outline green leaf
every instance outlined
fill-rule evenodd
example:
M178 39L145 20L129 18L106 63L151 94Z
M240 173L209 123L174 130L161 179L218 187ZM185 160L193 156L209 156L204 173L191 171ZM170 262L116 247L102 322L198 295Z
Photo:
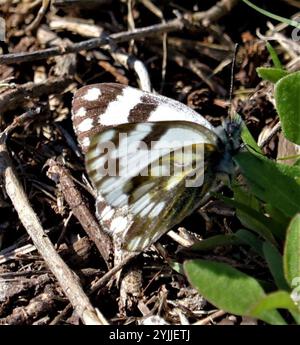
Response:
M247 180L251 188L252 193L262 200L281 210L286 216L291 217L295 215L300 209L300 187L295 180L286 175L278 168L278 164L270 160L263 157L259 157L248 152L242 152L235 156L235 160L244 176Z
M257 302L259 300L265 297L265 292L257 281L251 277L226 264L202 260L192 260L184 262L184 269L191 284L193 286L211 303L219 308L231 313L239 315L250 315L249 312ZM270 310L255 316L267 322L273 324L284 324L284 321L278 312L273 310Z
M282 309L286 309L290 311L296 312L300 312L299 311L296 305L295 305L288 292L284 291L278 291L271 293L260 299L258 303L255 305L253 309L251 309L251 315L259 317L259 315L267 311L274 310L278 309L278 308Z
M234 193L234 200L247 206L259 212L261 212L261 204L259 200L252 194L250 193L249 189L244 186L243 187L239 184L233 184L232 186L232 190Z
M244 122L243 121L241 129L242 127L241 137L244 143L249 147L250 151L254 153L258 153L262 154L262 150L260 148L257 144L255 140Z
M299 145L300 145L300 100L299 96L300 92L300 72L292 73L281 79L276 83L274 92L276 107L281 121L283 132L287 139Z
M241 241L237 239L236 235L230 234L228 235L217 235L197 242L193 245L186 249L180 251L182 252L199 251L201 251L199 252L212 250L219 246L237 245L241 245Z
M298 279L300 283L300 214L297 214L291 221L289 226L287 232L284 250L284 269L285 277L291 287L293 287L295 280Z
M265 204L265 210L266 212L270 217L274 221L278 224L279 224L282 229L286 229L289 223L290 219L290 218L286 216L277 208L269 204Z
M255 5L249 1L247 0L241 0L245 3L252 8L264 15L278 21L294 27L299 28L300 28L300 24L297 21L288 19L289 18L282 17L265 10Z
M232 189L234 193L234 200L241 205L242 204L250 208L246 209L241 206L236 208L236 213L238 218L242 224L244 226L256 232L260 231L261 232L263 231L265 235L272 231L265 232L267 229L265 228L266 222L265 218L263 222L262 217L258 217L253 214L250 209L252 209L262 215L260 203L257 198L248 191L242 188L238 185L233 185ZM263 223L263 228L258 224L258 220L261 220L260 223ZM270 237L267 238L270 240Z
M275 68L283 70L282 66L281 62L275 50L271 44L267 41L266 44L266 46L272 59L273 63Z
M300 183L300 167L296 165L290 166L286 164L277 163L277 166L280 171L284 174L294 179L299 185Z
M290 311L294 319L299 326L300 324L300 312L298 311L299 312Z
M288 72L280 68L270 67L258 67L256 70L259 76L260 77L264 80L271 81L269 82L275 83L288 74Z
M239 218L239 219L244 226L252 230L261 236L268 241L276 245L276 242L273 233L278 237L281 237L280 232L281 231L276 223L271 219L267 217L261 213L255 210L248 206L231 199L221 196L219 197L227 204L239 210L239 215L243 217Z
M263 250L263 241L258 238L258 237L248 230L240 229L235 234L235 236L246 244L250 246L256 253L262 257L264 257Z
M277 248L274 247L274 246L267 242L266 241L263 245L263 249L264 255L271 273L274 279L276 284L279 289L288 290L289 288L284 276L283 265L283 259Z

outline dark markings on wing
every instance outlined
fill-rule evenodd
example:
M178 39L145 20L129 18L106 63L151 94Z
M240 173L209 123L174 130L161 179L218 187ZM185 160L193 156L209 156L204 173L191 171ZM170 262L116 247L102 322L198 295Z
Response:
M215 162L220 154L216 134L198 124L180 121L171 122L150 122L140 125L132 123L120 125L113 129L113 142L116 148L119 148L118 133L127 133L129 139L134 137L137 133L142 135L141 140L146 141L148 148L151 140L155 139L159 140L162 135L166 135L165 141L174 137L172 130L181 131L194 139L196 143L204 144L204 182L201 186L185 188L186 176L181 176L170 185L170 176L140 176L140 175L123 178L119 176L99 176L98 171L100 163L104 165L103 155L96 154L97 144L102 142L106 135L106 131L100 133L93 138L90 148L86 156L87 171L101 199L96 206L100 222L111 234L118 230L110 228L110 224L121 217L128 220L128 224L123 227L124 234L122 242L126 249L140 251L155 241L173 226L179 222L196 208L213 181L215 176L212 172ZM171 139L170 144L172 154L165 156L159 155L156 161L150 165L146 157L141 157L149 173L153 168L168 166L172 169L177 148L181 150L185 140L191 139L179 134L179 146L174 147ZM190 157L190 169L200 169L198 165L191 164L200 159L196 154L197 150L191 150ZM137 153L132 152L133 159ZM136 128L142 128L141 132ZM171 131L166 134L169 128ZM118 165L118 159L117 155L116 160ZM111 214L111 219L107 216ZM107 213L103 212L106 208Z
M131 109L128 118L128 122L146 122L148 119L151 112L155 110L159 104L159 100L150 95L146 94L141 97L141 101L136 106Z
M118 126L119 124L131 122L138 123L149 121L189 121L197 123L213 130L212 125L200 115L185 105L179 102L163 96L141 91L128 86L114 83L102 83L100 84L88 85L78 90L74 96L72 110L72 116L74 129L83 152L87 151L89 140L85 140L92 137L95 134L100 132L106 128ZM99 96L92 100L84 98L91 89L99 89ZM108 107L117 100L117 110L115 114L108 111ZM88 126L79 126L87 119L91 120ZM155 113L161 106L162 112ZM113 121L108 121L107 114ZM105 118L106 121L101 122L101 118ZM152 117L153 113L157 115Z
M122 242L125 249L132 251L141 251L156 241L165 233L193 212L198 207L203 197L209 190L214 181L215 174L212 172L214 161L217 157L216 146L206 144L206 152L204 169L203 184L195 188L187 188L185 184L187 179L183 177L172 189L166 190L166 187L169 181L169 177L135 177L140 181L137 183L133 182L133 188L130 195L134 195L134 185L140 186L154 180L155 186L149 192L150 199L149 204L153 203L153 205L147 209L147 213L143 215L143 211L149 205L146 205L138 214L134 214L134 221L126 232ZM133 205L138 205L140 199L132 200L132 196L129 200L129 212L133 213ZM155 209L162 202L163 206L156 214ZM154 215L150 215L154 210Z
M123 90L128 86L119 84L111 83L103 83L101 84L88 85L79 89L74 95L72 106L72 118L74 130L77 136L78 141L83 151L86 152L87 148L83 145L83 141L87 134L90 138L97 133L101 132L106 127L102 126L99 122L100 116L105 113L110 103L114 101L117 97L123 93ZM97 88L100 90L101 94L97 100L92 101L83 99L84 97L91 88ZM79 125L86 119L92 119L93 123L92 129L87 132L78 131ZM81 116L79 110L84 108L85 112L85 116Z

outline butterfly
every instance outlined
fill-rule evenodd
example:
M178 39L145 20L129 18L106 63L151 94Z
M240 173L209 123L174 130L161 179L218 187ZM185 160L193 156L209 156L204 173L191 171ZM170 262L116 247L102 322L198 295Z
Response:
M96 215L102 227L121 242L123 248L128 251L140 252L155 242L165 233L179 223L196 209L221 174L232 175L234 170L233 156L239 150L240 144L241 121L237 119L226 120L222 126L214 127L206 119L184 104L169 98L115 83L101 83L82 87L75 93L72 106L73 127L82 150L85 154L85 162L88 175L97 192L96 205Z

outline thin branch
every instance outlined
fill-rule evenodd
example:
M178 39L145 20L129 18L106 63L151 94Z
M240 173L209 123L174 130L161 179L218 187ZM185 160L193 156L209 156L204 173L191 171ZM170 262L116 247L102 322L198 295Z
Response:
M103 40L106 38L108 43L103 49L107 50L116 62L124 66L125 68L134 70L137 75L139 84L142 90L151 92L151 86L150 77L146 67L142 61L138 59L133 55L128 53L122 48L118 47L115 41L111 40L109 34L103 31L104 30L100 26L83 23L76 19L54 17L57 19L50 23L50 27L53 27L54 22L56 30L69 30L80 35L92 35L92 37L97 37L101 36ZM99 65L100 65L109 72L115 75L116 79L120 82L126 85L129 84L125 77L117 73L117 70L106 61L99 61ZM58 43L59 37L49 42L50 45L58 46L64 42ZM43 32L47 32L44 28L40 28L40 36L43 37ZM86 28L87 24L89 28Z
M232 10L232 8L238 4L239 0L221 0L215 5L206 11L194 13L186 17L193 23L198 22L202 22L202 24L207 26L209 23L218 21L221 18L227 14Z
M109 39L106 37L95 38L76 43L66 47L57 47L49 48L32 52L27 52L7 54L0 56L0 64L9 64L26 62L44 59L54 56L79 52L85 50L89 50L101 47L110 43L109 40L112 40L116 43L126 42L132 39L136 39L145 38L146 36L158 34L162 32L168 32L182 29L184 25L182 18L177 18L166 23L154 25L136 29L132 31L127 31L109 35Z
M214 313L194 323L193 325L206 325L210 323L213 323L214 319L218 318L222 316L226 315L226 312L222 310L219 310Z
M49 167L47 175L58 184L60 189L63 194L66 201L69 205L74 215L80 222L83 228L89 237L96 245L101 255L106 262L106 263L109 268L109 258L113 251L112 246L111 240L107 233L103 231L89 210L80 193L77 189L67 169L52 159L47 162Z
M267 137L263 139L261 143L259 143L259 146L260 148L264 148L272 139L281 129L281 124L279 121L271 130Z
M2 113L16 108L26 100L36 98L40 98L42 95L57 94L61 93L69 85L73 82L73 79L65 77L59 77L57 78L51 78L44 81L40 83L29 82L21 85L16 85L15 87L8 90L0 94L0 108Z
M164 23L152 25L147 27L139 28L129 31L112 34L108 38L116 43L126 42L135 39L140 39L152 35L180 30L184 27L186 23L192 24L190 23L200 22L204 20L207 22L213 22L218 20L223 16L229 13L233 7L237 4L239 0L220 0L217 4L206 11L194 13L194 14L174 19ZM89 50L101 47L109 43L106 37L101 37L95 38L76 43L67 47L56 47L30 52L7 54L0 56L0 64L9 64L26 62L44 59L54 56L72 53L76 53L85 50Z
M93 284L88 293L89 295L97 291L103 286L115 275L124 267L134 258L140 253L132 252L126 256L122 262L115 266L98 280Z
M34 19L26 29L26 32L29 32L35 30L39 25L41 21L45 15L48 9L50 4L50 0L43 0L42 3L42 5L37 15Z

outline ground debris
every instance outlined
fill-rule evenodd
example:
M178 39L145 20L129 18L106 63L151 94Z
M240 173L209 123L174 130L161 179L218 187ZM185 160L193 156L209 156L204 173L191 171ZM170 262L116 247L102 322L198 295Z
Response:
M0 149L0 324L20 325L45 324L193 324L257 324L256 320L236 317L214 307L205 300L174 267L181 267L182 261L178 244L165 235L160 241L161 247L151 248L138 256L132 255L113 268L111 237L101 229L95 217L94 194L86 175L83 155L77 144L71 122L71 108L73 93L81 86L94 83L115 82L158 92L187 104L217 127L227 117L230 95L231 64L235 43L239 43L234 76L232 104L245 121L254 138L264 142L263 150L274 158L299 153L299 147L287 143L278 132L272 85L261 81L256 72L256 67L272 64L264 41L258 38L256 29L266 31L265 19L255 22L246 11L242 13L237 1L210 1L208 5L197 1L183 2L136 1L129 13L126 1L121 1L120 6L112 7L111 0L79 0L31 1L0 1L0 51ZM206 237L204 229L218 234L239 229L240 224L233 210L217 203L210 205L204 215L197 211L181 225L199 238ZM288 64L297 51L282 30L280 38L286 53L280 53L283 63ZM22 191L24 204L17 203L7 185L7 168L18 187L17 192ZM243 268L263 270L262 265L242 255L231 262ZM20 216L26 205L30 207L32 218L26 223ZM281 15L290 15L295 7L286 4ZM39 242L31 232L38 223L40 231ZM222 261L223 252L210 254Z

